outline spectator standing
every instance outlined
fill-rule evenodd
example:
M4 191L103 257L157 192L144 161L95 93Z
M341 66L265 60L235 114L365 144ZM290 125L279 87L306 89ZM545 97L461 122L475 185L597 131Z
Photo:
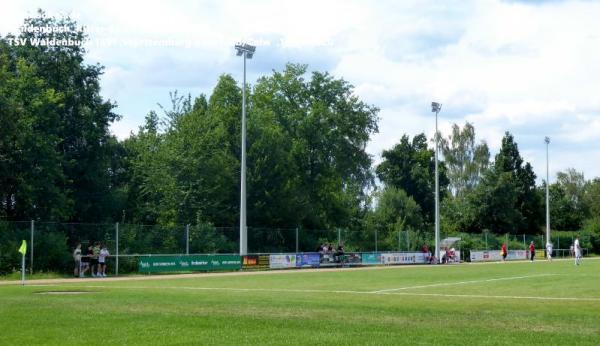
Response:
M99 253L99 259L98 257L99 265L99 271L98 276L102 277L106 277L106 269L107 267L106 262L106 258L111 255L105 245L103 245Z
M91 257L93 254L93 250L92 245L88 246L86 251L81 260L81 270L79 274L79 277L84 277L86 272L90 269L90 265Z
M507 248L506 243L503 243L501 247L501 251L502 261L506 261L507 255Z
M98 260L100 251L100 247L99 242L95 242L93 247L92 248L92 252L90 261L91 273L92 277L100 277L98 276L99 270L99 264Z
M75 263L74 272L74 277L78 277L80 276L81 268L81 258L82 260L81 251L81 245L79 242L73 252L73 258Z
M575 254L575 265L579 265L581 260L582 250L580 245L579 236L577 236L574 242L573 246Z
M530 255L530 261L532 262L534 261L535 253L535 246L533 241L532 240L529 247Z
M553 244L549 242L546 245L546 251L547 259L548 261L552 262L552 258Z

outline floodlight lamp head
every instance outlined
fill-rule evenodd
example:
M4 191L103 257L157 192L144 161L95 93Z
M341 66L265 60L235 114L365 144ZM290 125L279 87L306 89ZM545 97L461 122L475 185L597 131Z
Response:
M545 138L545 143L548 144L550 143L550 139L547 135Z
M438 113L441 109L441 104L436 102L432 102L431 104L432 108L432 112Z
M239 43L235 45L236 51L236 55L239 56L245 55L246 58L251 59L256 49L256 47L245 43Z

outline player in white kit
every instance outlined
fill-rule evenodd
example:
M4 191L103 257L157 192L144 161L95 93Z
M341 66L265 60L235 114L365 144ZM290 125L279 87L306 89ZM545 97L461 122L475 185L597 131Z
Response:
M552 260L552 255L553 247L552 243L548 242L546 245L547 260L551 262Z
M582 250L580 245L579 236L577 236L574 242L574 246L573 244L575 255L575 264L578 265L580 264L581 260Z

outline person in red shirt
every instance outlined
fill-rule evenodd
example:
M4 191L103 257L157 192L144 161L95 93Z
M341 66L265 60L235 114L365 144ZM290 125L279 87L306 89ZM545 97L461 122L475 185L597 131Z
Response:
M503 243L501 249L502 262L503 261L505 261L507 256L507 247L505 243Z
M530 255L530 261L532 262L534 261L535 253L535 248L534 243L532 240L529 247Z

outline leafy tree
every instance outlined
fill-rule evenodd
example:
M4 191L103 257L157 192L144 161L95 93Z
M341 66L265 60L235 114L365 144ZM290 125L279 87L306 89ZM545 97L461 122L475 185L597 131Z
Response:
M458 197L462 197L474 188L479 182L484 172L488 169L490 153L487 145L484 141L479 144L475 144L475 130L472 124L467 122L462 129L456 124L453 124L451 135L446 139L441 139L441 146L447 171L449 182L449 189L453 196Z
M585 206L589 216L594 217L600 215L600 178L595 178L586 184L583 199Z
M588 212L584 198L585 198L587 183L582 172L578 172L571 167L564 172L558 172L556 182L550 185L549 191L550 199L550 212L551 228L561 230L580 230Z
M524 217L516 207L518 200L518 192L519 188L516 180L510 172L504 172L497 169L492 169L485 174L481 182L473 192L468 197L469 204L474 211L470 216L474 217L469 222L470 226L468 230L480 232L485 228L497 233L518 233L521 227L524 223Z
M384 150L382 156L383 162L377 166L376 171L377 175L382 182L389 186L404 190L411 197L415 200L422 210L423 219L427 221L432 222L434 218L435 198L435 175L434 152L427 147L427 137L423 134L419 134L410 141L408 136L404 134L399 143L389 150ZM449 181L446 174L446 169L444 163L439 163L439 177L440 199L444 198Z
M96 221L106 218L113 219L114 215L109 215L114 208L111 179L112 151L116 146L107 144L111 141L109 125L119 117L112 111L115 105L101 97L99 80L103 69L100 65L87 65L83 63L85 51L82 45L38 45L29 44L22 46L11 45L8 49L12 58L23 60L26 65L35 66L35 77L43 81L46 88L51 89L60 97L61 108L53 122L39 122L34 124L50 127L47 131L53 131L53 136L37 136L35 141L49 141L61 155L61 162L53 170L61 170L65 178L57 180L50 177L46 190L56 189L67 196L59 214L32 212L27 212L19 217L43 217L49 219L66 219L80 221ZM21 32L18 37L29 41L45 39L68 40L75 42L83 42L86 38L85 34L77 29L77 24L69 18L60 18L48 17L40 10L37 17L25 19L24 25L36 27L49 26L65 26L71 29L63 32ZM26 202L38 209L50 201L38 200ZM7 35L3 40L15 39L14 35ZM45 170L39 177L44 180L43 174L52 173ZM40 103L45 107L52 103ZM36 161L44 156L38 155Z
M10 219L23 219L35 217L58 219L68 217L71 205L64 191L59 187L68 181L61 167L64 161L64 157L58 146L61 140L61 128L57 126L63 107L64 96L51 87L39 76L39 72L35 65L22 58L15 57L7 45L0 41L0 207L0 215Z
M539 229L543 219L542 197L535 185L535 175L529 162L524 165L517 146L512 135L507 132L502 140L502 146L495 159L494 165L470 197L470 204L476 209L474 224L476 229L486 228L499 232L521 232L536 233Z
M382 248L397 249L398 239L398 233L410 231L415 232L421 231L423 226L423 221L420 208L413 198L408 196L406 192L400 189L389 186L375 193L376 202L376 206L369 216L368 224L370 229L378 230L378 237L383 245Z
M266 137L249 137L250 152L261 153L258 157L248 155L248 161L252 179L258 182L256 174L267 174L268 180L260 180L262 186L249 186L249 203L255 204L259 201L277 201L270 196L265 196L262 191L271 191L270 184L285 198L280 201L289 204L283 212L290 222L296 222L308 228L326 228L351 224L366 199L365 190L372 182L370 169L371 159L365 150L370 134L377 131L377 117L378 109L359 100L353 93L353 86L341 79L336 79L327 73L313 72L309 81L305 79L307 65L288 64L284 71L259 79L252 96L249 123L265 123ZM268 141L277 146L277 162L265 155ZM270 165L271 171L263 169ZM249 219L254 217L249 211Z

